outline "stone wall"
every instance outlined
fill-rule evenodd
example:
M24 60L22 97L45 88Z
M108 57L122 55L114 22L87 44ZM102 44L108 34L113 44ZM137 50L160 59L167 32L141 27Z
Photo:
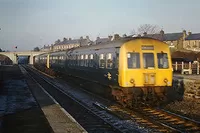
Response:
M181 77L174 77L173 82L173 90L179 94L182 95L183 98L192 98L198 100L200 100L200 79L192 79Z

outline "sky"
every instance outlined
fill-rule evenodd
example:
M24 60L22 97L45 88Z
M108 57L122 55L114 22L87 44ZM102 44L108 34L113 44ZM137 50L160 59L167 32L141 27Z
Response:
M165 33L180 32L184 29L193 33L200 33L200 7L199 9L200 1L198 0L191 0L193 1L185 0L0 0L0 48L4 50L15 51L21 51L32 50L36 47L41 47L52 44L58 39L63 39L63 37L69 38L77 38L88 36L93 40L98 36L103 37L117 33L121 35L125 34L129 35L134 29L136 32L138 27L143 24L150 24L157 25L165 31ZM17 45L17 49L13 48Z

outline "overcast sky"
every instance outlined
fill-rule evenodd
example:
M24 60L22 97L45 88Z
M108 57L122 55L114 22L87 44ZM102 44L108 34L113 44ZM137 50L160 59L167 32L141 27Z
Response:
M200 32L200 0L137 0L139 1L131 0L0 0L0 49L14 51L14 46L18 46L17 52L18 51L32 50L34 47L46 45L54 43L58 39L63 39L63 37L79 38L81 36L89 35L93 39L98 36L105 37L109 34L119 33L121 35L125 33L129 35L134 28L136 31L140 24L155 24L161 27L165 32L181 32L184 28L186 31L190 30L194 33Z

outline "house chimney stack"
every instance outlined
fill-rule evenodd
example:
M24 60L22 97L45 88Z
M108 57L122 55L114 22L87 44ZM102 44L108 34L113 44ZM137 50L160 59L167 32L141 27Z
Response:
M116 40L120 39L120 38L119 34L114 34L114 40Z
M164 31L162 29L160 32L161 35L164 35Z
M147 32L145 32L144 31L143 36L146 36L147 34Z
M111 42L113 36L109 35L108 38Z
M86 39L89 40L90 40L88 35L87 37L86 35Z
M183 37L184 41L186 37L187 36L186 31L187 30L183 30Z

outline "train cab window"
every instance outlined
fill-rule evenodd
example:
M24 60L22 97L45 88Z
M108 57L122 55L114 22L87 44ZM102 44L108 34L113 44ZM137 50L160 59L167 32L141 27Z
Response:
M108 69L112 68L113 64L113 60L111 52L110 54L109 52L106 56L106 68L110 68Z
M127 53L127 54L128 68L131 69L135 69L140 68L140 58L139 53Z
M105 67L105 63L104 54L100 54L99 59L99 66L100 68L104 68Z
M144 68L151 69L153 69L155 67L154 62L154 54L152 53L143 53L143 62Z
M165 69L169 68L168 60L167 53L157 53L158 67L158 68Z

